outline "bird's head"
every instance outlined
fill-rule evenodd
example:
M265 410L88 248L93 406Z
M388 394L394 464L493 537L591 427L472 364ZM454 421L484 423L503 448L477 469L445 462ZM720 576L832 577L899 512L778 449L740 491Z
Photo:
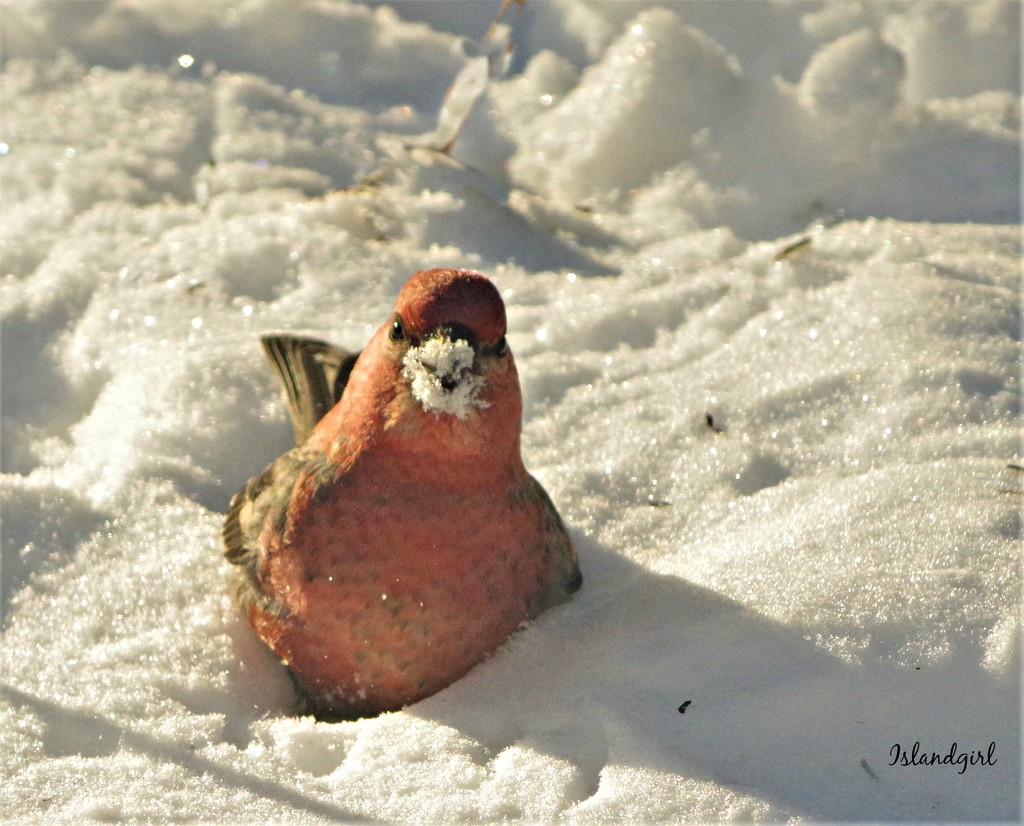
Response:
M484 276L471 271L435 269L419 272L406 283L398 297L388 336L396 353L401 355L402 373L412 398L425 411L438 417L446 415L465 420L487 407L487 383L492 373L501 372L502 361L512 362L507 344L505 308L499 292L491 281Z
M515 362L506 340L506 312L500 293L491 280L476 272L454 269L432 269L418 272L408 280L399 293L393 313L368 344L354 370L343 398L361 415L368 416L377 432L396 439L428 440L447 453L493 451L504 446L518 454L522 402Z

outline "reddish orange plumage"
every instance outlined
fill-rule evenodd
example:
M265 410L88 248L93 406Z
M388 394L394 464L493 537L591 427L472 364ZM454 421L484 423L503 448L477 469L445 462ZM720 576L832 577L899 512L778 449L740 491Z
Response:
M413 276L398 295L395 315L381 326L358 358L339 399L297 448L280 458L235 498L224 529L226 556L242 567L241 597L256 631L288 665L313 710L324 717L352 717L400 708L448 685L494 651L517 627L574 591L581 582L574 548L551 502L523 465L519 444L522 403L514 360L505 343L505 309L497 289L483 275L459 270L427 270Z

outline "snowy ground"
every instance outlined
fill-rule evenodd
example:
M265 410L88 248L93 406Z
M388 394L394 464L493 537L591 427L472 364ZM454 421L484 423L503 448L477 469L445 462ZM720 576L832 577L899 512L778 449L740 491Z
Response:
M467 66L497 4L399 3L392 9L334 2L144 0L78 3L17 0L0 5L4 67L0 132L3 457L0 702L0 817L4 822L417 820L444 821L994 820L1019 818L1020 459L1019 454L1019 6L1014 2L703 2L645 3L530 2L517 20L510 73L486 88L449 158L425 149L451 82ZM424 266L473 266L493 276L505 295L525 395L524 456L554 498L579 543L586 584L571 603L545 615L456 685L400 713L335 726L289 716L290 685L230 604L216 534L230 494L289 444L285 407L256 346L260 332L309 332L356 348L386 316L401 282ZM890 766L892 747L926 752L993 755L995 765Z

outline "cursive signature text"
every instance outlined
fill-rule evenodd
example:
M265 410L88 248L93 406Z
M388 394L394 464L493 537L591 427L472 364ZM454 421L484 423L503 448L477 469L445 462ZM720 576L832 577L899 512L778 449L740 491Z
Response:
M969 765L993 766L997 761L995 754L996 745L994 741L989 743L986 751L974 750L967 752L960 752L958 743L954 742L947 752L923 752L919 742L914 742L909 752L899 743L894 744L890 749L891 765L909 766L952 765L960 766L957 773L963 775Z

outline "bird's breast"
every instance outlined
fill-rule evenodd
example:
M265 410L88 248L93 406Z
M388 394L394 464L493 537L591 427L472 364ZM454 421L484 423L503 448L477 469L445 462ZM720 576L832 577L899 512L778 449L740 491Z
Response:
M371 477L342 479L321 491L291 517L287 533L268 552L270 588L289 607L273 646L312 693L342 692L346 704L359 706L361 692L383 707L401 707L452 682L493 651L529 616L530 605L545 583L544 519L538 504L518 486L458 493L399 483L384 486Z

